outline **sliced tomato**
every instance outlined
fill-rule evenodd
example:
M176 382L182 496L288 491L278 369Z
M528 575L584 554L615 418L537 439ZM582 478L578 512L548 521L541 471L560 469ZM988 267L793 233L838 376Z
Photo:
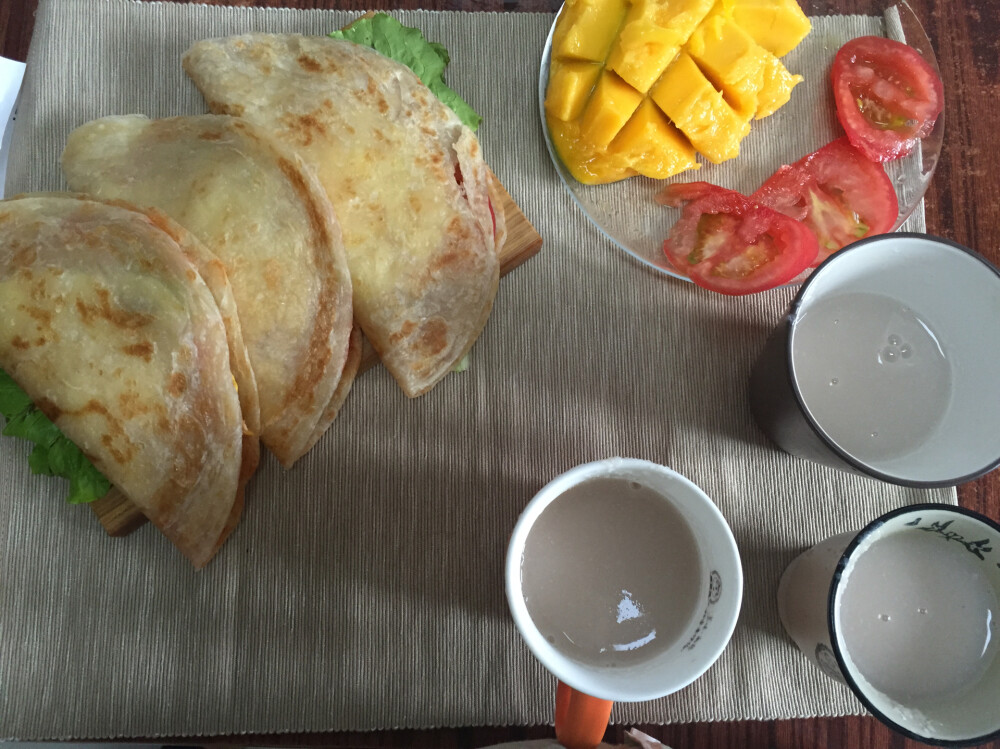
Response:
M944 105L943 87L940 77L927 61L913 48L900 42L880 37L869 36L852 39L836 53L831 72L837 115L851 142L871 160L881 162L900 158L911 151L919 139L930 133Z
M664 251L672 265L698 285L723 294L740 295L760 292L788 282L809 266L819 249L814 235L802 224L737 192L701 182L670 185L656 197L658 201L667 205L682 207L682 213L664 244Z
M761 203L802 222L816 235L820 250L813 264L818 265L832 253L859 239L892 231L898 215L898 200L893 184L882 166L869 160L845 138L839 138L793 164L780 167L751 197Z

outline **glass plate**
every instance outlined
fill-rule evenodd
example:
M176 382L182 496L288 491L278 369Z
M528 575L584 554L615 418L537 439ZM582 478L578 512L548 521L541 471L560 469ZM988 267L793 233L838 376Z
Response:
M872 5L869 13L849 15L812 14L808 0L799 3L812 20L812 30L799 46L781 59L788 69L806 79L793 90L791 101L768 118L752 121L750 134L742 141L739 156L716 166L699 157L700 169L687 171L663 181L639 176L603 185L585 185L574 179L556 154L547 126L544 105L555 21L550 31L542 54L538 92L541 123L548 151L561 180L588 219L617 246L642 263L666 275L688 281L668 265L661 247L681 211L656 204L653 196L671 182L705 181L749 195L782 164L790 164L844 134L836 115L828 72L836 51L849 39L865 35L882 35L906 42L927 59L935 71L939 70L932 47L917 16L906 2ZM933 130L908 157L884 164L897 192L899 212L894 228L899 228L920 203L936 167L943 139L944 115L942 111ZM798 284L808 276L808 269L791 283Z

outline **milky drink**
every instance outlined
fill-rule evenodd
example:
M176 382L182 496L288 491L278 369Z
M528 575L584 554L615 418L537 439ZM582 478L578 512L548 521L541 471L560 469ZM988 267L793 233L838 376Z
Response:
M905 529L875 541L847 571L837 613L842 644L858 670L873 687L898 703L914 706L922 702L936 701L975 686L1000 651L1000 632L997 627L1000 604L986 574L986 565L962 544L922 529Z
M919 448L941 422L949 404L952 377L951 365L930 321L923 319L917 311L889 297L867 293L847 293L820 300L803 309L792 330L792 365L803 402L821 429L848 454L868 464L903 456Z
M526 540L521 567L522 589L528 613L538 630L564 655L583 663L599 666L627 666L656 657L678 641L695 618L702 589L702 563L694 534L680 512L660 494L636 482L606 477L589 479L568 489L541 512Z

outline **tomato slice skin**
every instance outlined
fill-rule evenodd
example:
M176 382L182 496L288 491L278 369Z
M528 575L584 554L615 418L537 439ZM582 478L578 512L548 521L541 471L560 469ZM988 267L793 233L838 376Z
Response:
M844 44L836 54L831 70L831 75L838 118L852 143L870 160L880 162L896 159L909 154L917 142L931 132L944 104L943 86L940 77L927 61L914 49L903 43L880 37L869 36L856 38Z
M839 249L862 238L892 231L898 216L898 198L892 182L881 165L867 158L844 137L832 142L792 164L780 167L750 198L804 223L817 236L819 251L813 265L817 265Z
M819 250L816 238L804 225L740 193L702 182L669 185L656 197L660 203L682 208L682 213L664 244L664 251L670 263L701 287L727 295L743 295L761 292L788 282L809 266Z

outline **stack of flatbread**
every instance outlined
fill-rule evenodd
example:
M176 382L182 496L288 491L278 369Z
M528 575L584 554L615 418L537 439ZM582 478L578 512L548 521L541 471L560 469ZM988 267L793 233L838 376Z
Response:
M288 468L313 446L333 422L359 368L362 332L408 397L425 394L463 359L486 323L496 291L504 224L496 189L475 136L409 69L363 46L323 37L255 34L196 43L182 62L215 114L154 120L138 115L108 117L83 124L70 135L61 161L72 194L37 194L0 203L0 366L27 391L35 403L197 567L206 564L235 525L242 507L243 488L258 463L258 439Z

